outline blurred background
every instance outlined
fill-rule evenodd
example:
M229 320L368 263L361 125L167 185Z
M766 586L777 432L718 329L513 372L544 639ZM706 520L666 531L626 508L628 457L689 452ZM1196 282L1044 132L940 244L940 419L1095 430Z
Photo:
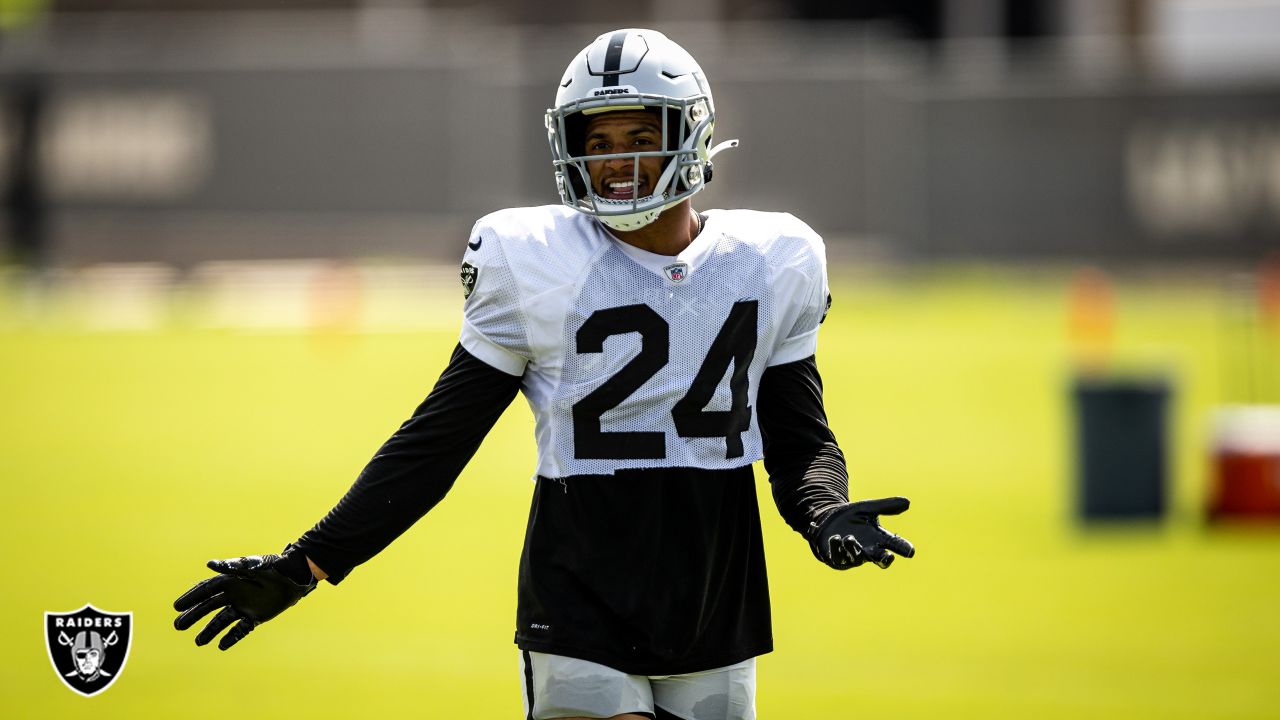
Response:
M774 513L760 472L779 649L761 661L761 717L1013 717L1276 717L1280 705L1280 239L1280 0L642 0L620 3L433 0L3 0L0 4L0 179L5 203L0 252L0 534L12 580L0 599L0 713L6 717L387 715L517 717L521 706L510 624L534 452L529 412L517 401L440 509L338 590L325 588L225 656L171 630L169 602L202 575L204 558L278 550L323 514L432 385L456 338L461 300L456 266L472 222L494 209L557 202L541 117L570 58L597 35L621 26L656 27L698 57L715 91L719 139L741 138L696 206L793 211L826 237L835 303L821 342L828 411L848 457L855 496L909 495L916 505L893 525L922 549L887 572L827 573ZM110 691L86 701L50 675L40 614L88 604L136 614L129 665Z

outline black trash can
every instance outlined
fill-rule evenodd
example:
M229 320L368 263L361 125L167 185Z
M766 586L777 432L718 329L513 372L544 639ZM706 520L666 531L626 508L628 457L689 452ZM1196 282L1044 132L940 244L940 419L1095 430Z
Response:
M1171 388L1163 379L1146 378L1081 377L1076 379L1073 390L1076 421L1077 455L1077 513L1082 520L1155 520L1162 517L1167 507L1167 410Z

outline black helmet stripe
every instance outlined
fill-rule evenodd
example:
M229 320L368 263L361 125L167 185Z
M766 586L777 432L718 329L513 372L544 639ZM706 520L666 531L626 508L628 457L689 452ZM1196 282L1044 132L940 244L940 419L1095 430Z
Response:
M614 32L610 39L606 54L604 67L602 71L603 77L602 87L618 86L620 77L619 68L623 49L628 35L626 30Z

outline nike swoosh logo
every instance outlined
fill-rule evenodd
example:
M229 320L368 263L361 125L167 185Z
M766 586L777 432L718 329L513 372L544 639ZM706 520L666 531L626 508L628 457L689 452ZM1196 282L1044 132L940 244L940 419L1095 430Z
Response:
M479 250L481 246L483 239L482 237L477 239L473 242L468 242L467 245L471 250Z

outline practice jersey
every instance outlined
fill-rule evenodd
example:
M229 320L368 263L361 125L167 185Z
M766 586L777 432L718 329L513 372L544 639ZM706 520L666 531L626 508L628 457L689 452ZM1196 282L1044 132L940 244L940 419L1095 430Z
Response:
M550 478L583 475L613 475L619 471L652 468L734 469L762 457L762 443L755 415L756 395L764 368L803 359L815 353L818 329L829 300L822 238L790 214L735 210L707 211L704 228L687 248L675 257L653 254L619 241L589 216L559 205L501 210L476 222L461 266L465 300L460 344L475 357L511 375L523 375L523 391L535 415L538 452L537 475Z

